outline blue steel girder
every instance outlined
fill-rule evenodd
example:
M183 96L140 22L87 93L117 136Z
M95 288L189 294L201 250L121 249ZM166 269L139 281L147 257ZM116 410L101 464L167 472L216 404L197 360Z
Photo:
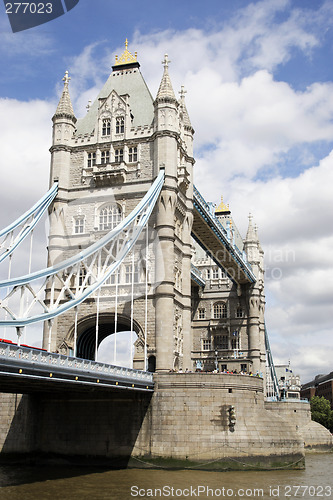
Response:
M223 269L233 281L239 284L250 284L256 282L256 278L252 270L250 265L239 250L229 239L226 231L220 222L212 215L206 202L198 190L194 186L193 205L194 205L193 218L192 235L199 245L203 248L219 267Z

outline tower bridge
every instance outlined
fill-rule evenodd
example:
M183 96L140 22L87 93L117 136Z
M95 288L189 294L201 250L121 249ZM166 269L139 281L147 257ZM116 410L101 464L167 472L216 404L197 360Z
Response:
M1 402L11 418L1 442L2 452L25 451L105 457L115 459L117 466L133 457L169 457L187 461L213 460L215 464L229 457L253 457L267 466L268 459L297 463L302 460L304 441L295 429L303 418L295 407L285 419L277 415L281 407L267 407L269 396L279 397L265 323L264 256L251 216L245 238L240 235L229 207L222 202L216 207L206 201L194 185L193 129L185 103L185 92L183 87L177 100L172 86L167 54L163 61L164 69L157 95L153 98L141 73L137 56L130 53L126 42L125 52L116 60L110 75L95 101L87 107L87 114L79 120L75 115L69 92L69 74L65 73L63 90L53 118L50 177L50 190L33 208L0 233L0 261L9 263L18 246L25 241L45 211L49 212L48 259L47 268L24 275L0 280L0 327L17 332L17 345L0 343L0 362ZM116 367L117 337L123 331L131 332L130 368ZM42 350L21 346L25 330L38 323L44 324ZM107 338L114 340L114 352L101 364L98 347ZM231 405L236 411L236 420L228 421ZM269 367L266 385L266 352Z
M66 72L63 91L53 118L53 138L51 152L50 192L37 204L39 212L49 206L50 222L47 269L15 279L2 280L0 289L10 291L3 295L1 325L15 326L20 337L24 327L40 320L45 323L43 346L46 350L97 359L98 346L104 338L125 329L136 332L137 338L132 354L132 367L146 370L149 364L162 372L181 369L191 371L201 364L205 372L216 368L216 350L220 368L228 358L229 369L252 371L265 374L263 255L258 238L250 222L248 234L245 239L234 237L238 231L230 214L216 215L193 184L193 130L185 102L185 90L181 88L180 99L176 99L169 73L169 60L166 55L163 62L164 71L155 100L151 95L141 73L139 63L126 47L123 56L117 60L102 90L83 118L76 119L69 92L70 75ZM32 228L30 215L19 220L18 245ZM14 233L10 226L3 234L6 243ZM199 257L200 251L198 245L205 250L205 258ZM215 277L220 273L221 279L217 290Z

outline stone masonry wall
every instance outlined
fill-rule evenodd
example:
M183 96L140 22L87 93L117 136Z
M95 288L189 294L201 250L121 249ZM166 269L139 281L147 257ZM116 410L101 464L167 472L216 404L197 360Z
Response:
M200 462L236 457L242 462L250 458L260 461L262 457L269 457L274 460L298 461L304 452L303 441L288 418L268 411L264 408L263 379L243 375L235 375L207 373L155 374L156 385L150 411L146 415L143 428L149 427L150 442L146 442L139 434L133 454L155 458L162 457ZM236 424L232 431L229 426L228 410L231 404L236 408Z
M304 442L305 449L310 450L325 450L333 448L333 437L329 430L318 423L311 420L311 416L310 403L303 401L298 402L286 401L281 402L265 402L265 408L273 414L278 414L282 417L289 420L294 426L296 431L301 435Z
M0 453L28 453L33 451L35 434L34 402L33 399L26 395L0 393Z
M299 425L308 425L307 405L300 404L296 409L291 406L277 403L270 406L264 400L262 379L245 375L236 375L216 373L176 373L160 374L155 375L155 390L153 395L122 391L89 397L81 394L40 394L32 396L1 395L1 449L3 453L37 452L70 456L89 456L114 461L119 465L126 465L131 457L154 462L160 459L189 461L204 465L210 461L222 462L228 460L240 466L251 461L265 466L269 463L297 464L304 455L304 437L296 427L295 414ZM229 425L229 409L232 404L235 409L237 419L233 430Z

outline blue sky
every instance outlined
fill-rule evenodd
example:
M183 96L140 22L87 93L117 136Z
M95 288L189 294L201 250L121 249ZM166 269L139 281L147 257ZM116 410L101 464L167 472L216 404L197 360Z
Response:
M2 72L0 83L0 114L6 118L0 125L1 161L1 204L9 209L0 215L2 227L27 208L47 190L52 117L62 88L62 77L67 69L71 75L70 92L77 117L83 116L88 99L94 99L108 76L116 54L121 55L127 36L130 52L137 51L142 72L154 96L162 74L161 62L166 51L171 59L170 74L176 93L184 83L187 91L186 103L195 132L195 181L207 200L218 203L222 194L230 206L241 233L245 235L248 212L253 213L266 256L267 323L275 361L283 363L289 360L305 381L317 373L332 371L333 345L332 322L333 271L331 259L333 243L332 229L333 117L333 3L328 0L222 0L190 1L128 0L122 3L111 0L80 0L79 4L67 14L47 24L19 33L12 34L3 5L0 5L0 61Z

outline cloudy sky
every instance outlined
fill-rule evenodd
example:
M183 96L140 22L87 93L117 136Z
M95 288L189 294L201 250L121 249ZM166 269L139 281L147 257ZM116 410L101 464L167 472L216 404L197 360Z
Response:
M116 54L122 54L127 36L130 52L137 51L142 73L152 93L156 95L163 68L161 62L166 51L171 59L170 72L175 92L185 85L187 106L195 133L195 183L208 201L219 203L221 195L230 208L240 231L245 236L249 211L253 214L266 257L266 321L275 363L287 363L289 359L294 371L301 374L304 383L317 374L332 371L333 347L332 323L333 309L332 233L333 139L333 3L329 0L220 0L192 1L128 0L122 3L111 0L80 0L79 4L68 13L49 23L18 33L12 34L3 4L0 5L0 54L2 73L0 83L1 205L0 221L2 228L32 205L48 189L51 122L62 88L62 78L67 69L71 75L70 92L77 117L83 116L89 99L93 100L109 74Z

